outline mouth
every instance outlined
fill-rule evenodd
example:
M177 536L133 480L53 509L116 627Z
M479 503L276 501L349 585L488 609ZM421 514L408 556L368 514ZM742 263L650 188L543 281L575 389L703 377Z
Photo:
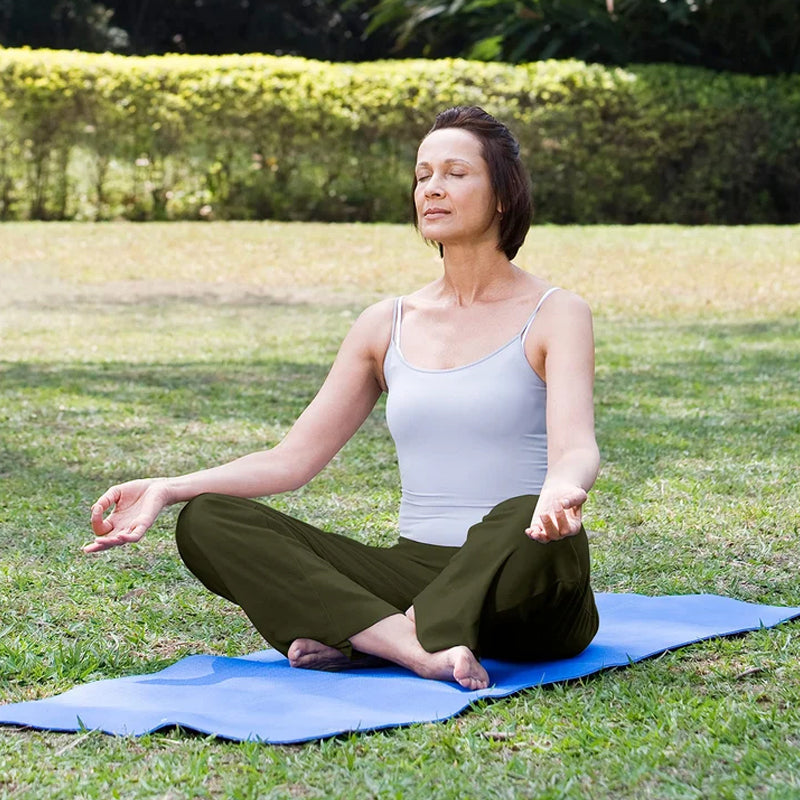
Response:
M445 210L445 209L433 207L426 210L425 211L423 216L426 218L437 218L449 214L449 211Z

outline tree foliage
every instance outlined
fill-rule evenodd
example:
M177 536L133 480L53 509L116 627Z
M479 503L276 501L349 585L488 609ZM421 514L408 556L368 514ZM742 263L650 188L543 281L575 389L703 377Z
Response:
M794 0L425 0L378 0L372 14L369 31L392 30L396 53L434 57L458 55L485 60L500 60L515 63L553 58L575 58L609 64L668 62L755 74L800 73L800 2Z
M0 45L82 49L140 55L174 52L201 54L248 53L288 54L334 61L365 61L386 57L460 57L516 63L553 58L572 58L614 65L667 62L755 74L800 73L800 0L0 0Z
M0 45L80 49L89 51L120 50L125 48L128 40L126 32L112 23L114 13L113 9L92 0L0 0Z
M215 54L255 52L298 55L327 60L370 60L385 54L388 48L388 32L363 41L363 33L368 23L370 0L170 0L0 0L0 43L6 47L23 46L79 49L89 51L107 51L136 55L174 53Z

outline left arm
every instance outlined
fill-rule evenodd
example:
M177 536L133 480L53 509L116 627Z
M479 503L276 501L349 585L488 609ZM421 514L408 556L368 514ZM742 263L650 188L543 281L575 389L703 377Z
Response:
M532 539L544 543L577 534L582 525L582 507L599 471L599 453L595 437L593 399L594 367L594 341L590 308L582 299L566 291L558 291L542 307L527 343L528 356L535 369L546 378L547 390L547 419L548 471L529 527L525 532Z

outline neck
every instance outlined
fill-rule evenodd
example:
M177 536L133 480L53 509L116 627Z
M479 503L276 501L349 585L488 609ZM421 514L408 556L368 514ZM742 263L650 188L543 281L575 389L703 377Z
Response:
M443 293L449 296L456 305L469 305L478 301L491 301L507 291L509 285L519 278L519 269L511 263L502 251L497 250L495 241L479 247L472 245L463 248L457 244L446 245L444 252L444 271L440 285Z

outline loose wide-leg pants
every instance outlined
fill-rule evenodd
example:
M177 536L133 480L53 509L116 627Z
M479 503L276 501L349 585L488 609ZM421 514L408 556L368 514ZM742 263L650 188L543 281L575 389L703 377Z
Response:
M418 640L431 653L456 645L466 645L481 657L531 661L568 657L584 650L597 632L598 616L590 584L588 544L583 529L578 535L542 545L524 535L538 497L529 495L504 500L469 530L463 547L444 547L402 539L392 547L369 546L343 535L325 532L257 502L216 494L203 494L188 503L179 516L177 531L179 553L190 570L212 591L239 605L268 643L285 654L295 638L312 638L357 659L348 638L382 619L414 606Z

